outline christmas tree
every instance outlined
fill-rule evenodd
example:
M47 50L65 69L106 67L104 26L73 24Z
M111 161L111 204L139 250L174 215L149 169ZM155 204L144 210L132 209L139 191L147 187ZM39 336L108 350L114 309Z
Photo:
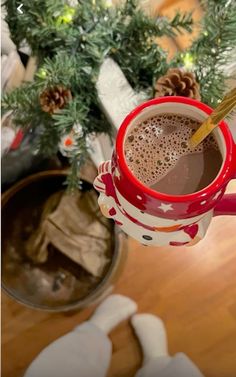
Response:
M198 37L188 51L180 52L170 61L167 60L167 53L156 42L157 37L175 35L184 31L191 32L192 22L191 15L177 13L173 19L162 17L151 18L141 10L138 0L126 0L118 6L112 6L108 0L97 0L75 1L66 3L62 0L33 0L24 4L24 14L17 13L16 9L21 3L17 0L6 0L7 20L13 41L19 47L22 41L26 41L37 60L38 69L32 82L25 83L19 88L4 96L2 103L3 111L13 110L15 123L24 127L43 127L38 148L41 152L48 156L57 153L60 140L70 133L74 137L65 141L69 145L73 142L69 157L72 168L68 181L71 189L78 184L78 172L87 155L89 146L87 141L89 135L102 132L112 135L112 128L100 108L96 90L96 83L100 66L106 57L111 57L121 68L132 87L137 91L145 91L148 98L153 98L156 81L164 76L170 68L183 68L191 73L191 80L197 80L192 84L199 85L202 101L214 107L221 98L226 88L225 83L227 78L222 67L230 60L233 48L236 44L236 1L202 0L201 4L205 12Z

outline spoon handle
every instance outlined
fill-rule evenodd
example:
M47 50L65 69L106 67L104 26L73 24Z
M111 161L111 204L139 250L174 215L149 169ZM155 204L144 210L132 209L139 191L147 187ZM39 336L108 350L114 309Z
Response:
M206 119L195 133L191 137L189 142L191 147L193 148L197 146L199 144L211 133L214 128L218 126L218 123L222 120L232 111L235 106L236 108L236 88L235 88L225 95L223 99L220 103L213 111L210 116Z

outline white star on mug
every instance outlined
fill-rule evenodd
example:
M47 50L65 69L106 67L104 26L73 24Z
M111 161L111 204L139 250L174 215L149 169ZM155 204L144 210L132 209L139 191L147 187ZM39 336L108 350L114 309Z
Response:
M173 204L167 204L161 203L161 205L157 208L159 208L164 212L170 211L173 210L172 205Z

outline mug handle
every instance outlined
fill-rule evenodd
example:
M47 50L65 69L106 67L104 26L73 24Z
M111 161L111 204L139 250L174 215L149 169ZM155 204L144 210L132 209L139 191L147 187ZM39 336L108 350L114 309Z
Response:
M236 215L236 193L232 193L230 194L224 194L222 198L217 204L214 210L214 216L225 215ZM234 171L232 179L236 179L236 145L235 143L233 152L234 154Z
M225 194L222 198L217 204L214 210L214 216L225 215L236 215L236 193L234 194Z
M105 217L109 218L113 218L116 224L121 225L115 218L117 211L117 207L119 204L114 185L112 175L112 171L111 160L108 160L99 165L98 171L98 175L94 181L94 187L100 194L98 201L101 211Z
M99 192L103 194L106 194L107 188L107 186L106 188L108 182L106 182L105 176L107 176L111 177L111 160L107 160L107 161L101 163L98 168L98 174L93 183L95 189Z

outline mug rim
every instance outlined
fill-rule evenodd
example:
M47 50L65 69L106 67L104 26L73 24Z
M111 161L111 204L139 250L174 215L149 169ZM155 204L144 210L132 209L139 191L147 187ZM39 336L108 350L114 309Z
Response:
M139 181L129 168L123 151L123 144L126 132L126 130L130 124L140 113L144 109L151 106L166 103L177 103L189 105L199 109L208 115L210 115L213 109L207 105L197 100L189 98L177 96L170 96L166 97L161 97L152 99L145 102L138 106L126 116L119 129L116 140L116 154L120 168L126 177L128 181L131 181L133 185L137 187L147 195L159 200L179 202L183 202L201 199L203 197L211 193L219 190L226 181L232 179L230 165L232 161L233 143L233 139L229 129L227 123L222 120L219 125L223 137L226 150L225 159L224 157L220 171L214 180L207 186L196 192L184 195L170 195L153 190Z

